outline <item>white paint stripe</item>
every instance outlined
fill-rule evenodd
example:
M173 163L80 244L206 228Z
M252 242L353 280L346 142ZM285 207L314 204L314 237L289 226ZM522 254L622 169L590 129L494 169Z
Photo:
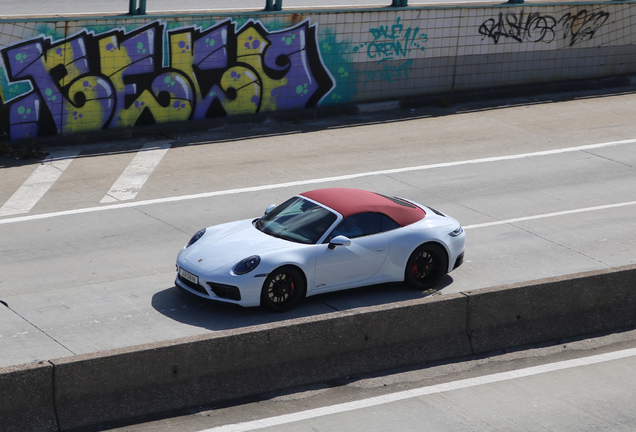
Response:
M33 208L59 178L65 170L79 153L79 150L53 152L42 163L19 188L4 204L0 209L0 216L4 216L27 213Z
M118 204L107 206L86 208L38 215L27 216L0 220L0 224L14 223L63 216L110 210L181 201L219 196L268 190L340 181L371 176L394 174L413 171L459 166L473 164L511 160L531 157L552 155L578 151L584 151L606 147L636 143L636 139L618 141L582 146L531 153L478 159L437 164L410 167L338 176L250 187L234 189L197 194Z
M149 143L143 146L135 156L131 162L99 203L109 203L134 199L147 180L165 155L170 147L170 141L161 141L163 142Z
M499 225L516 223L517 222L533 220L566 215L585 212L596 211L627 206L636 205L636 201L629 202L625 202L607 205L576 209L565 211L544 214L532 216L510 219L479 224L470 225L462 227L466 230L467 229L481 228Z
M636 348L614 352L527 368L462 380L404 391L367 399L335 405L243 423L226 425L204 430L200 432L245 432L292 423L335 414L376 406L428 395L463 389L547 373L567 369L584 366L636 356Z

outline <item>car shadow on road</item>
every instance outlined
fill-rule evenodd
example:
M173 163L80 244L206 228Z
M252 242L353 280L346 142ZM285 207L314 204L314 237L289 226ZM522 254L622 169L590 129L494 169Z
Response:
M315 316L329 313L423 298L431 293L424 294L419 290L415 290L402 283L389 283L318 295L304 299L300 304L290 311L282 313L273 313L258 307L252 308L245 308L235 305L203 300L187 293L174 286L158 292L152 297L151 305L156 310L167 317L183 324L200 327L213 331L233 329L275 322L280 322L297 318ZM446 275L437 287L439 291L452 283L452 276Z

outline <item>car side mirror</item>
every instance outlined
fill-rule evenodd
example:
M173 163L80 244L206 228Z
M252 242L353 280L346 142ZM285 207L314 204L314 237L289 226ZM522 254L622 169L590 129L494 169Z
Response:
M264 215L266 215L273 210L276 206L276 204L271 204L271 205L267 207L264 213Z
M347 246L351 245L351 240L345 236L341 235L339 235L329 241L329 245L328 247L329 249L333 249L337 246Z

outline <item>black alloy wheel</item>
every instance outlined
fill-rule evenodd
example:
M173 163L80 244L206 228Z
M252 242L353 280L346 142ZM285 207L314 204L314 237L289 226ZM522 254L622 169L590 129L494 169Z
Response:
M426 290L434 287L446 273L448 268L448 261L444 249L439 245L432 243L427 243L417 248L411 255L407 263L405 271L405 281L414 288Z
M261 306L276 312L282 312L290 310L293 307L305 296L306 289L303 277L298 270L292 267L286 266L278 269L269 274L263 286L261 297Z

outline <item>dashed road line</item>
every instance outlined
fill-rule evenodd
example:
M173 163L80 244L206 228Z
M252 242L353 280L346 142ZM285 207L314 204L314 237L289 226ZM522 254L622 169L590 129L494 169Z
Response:
M137 194L163 158L167 152L171 145L169 141L162 141L164 142L149 143L143 146L135 156L132 161L112 186L108 192L99 203L108 203L131 200L135 198Z
M79 150L62 151L54 152L46 158L43 162L8 200L4 204L0 209L0 216L6 216L27 213L33 208L59 178L74 159L79 154Z

